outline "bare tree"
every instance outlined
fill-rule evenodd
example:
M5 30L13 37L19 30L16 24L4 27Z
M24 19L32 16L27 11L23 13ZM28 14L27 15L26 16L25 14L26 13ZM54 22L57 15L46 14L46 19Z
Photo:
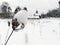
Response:
M11 14L12 10L8 3L9 2L3 2L1 6L2 13L4 13L5 18L9 18L10 16L10 12Z

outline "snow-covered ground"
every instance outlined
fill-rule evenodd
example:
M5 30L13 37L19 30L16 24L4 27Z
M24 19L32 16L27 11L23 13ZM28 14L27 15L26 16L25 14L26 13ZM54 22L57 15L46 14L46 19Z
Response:
M60 45L60 18L49 18L51 19L47 18L46 19L32 20L28 20L28 22L26 26L23 30L19 30L19 31L13 33L7 44L8 45ZM5 42L7 38L11 32L12 30L11 25L9 28L8 25L8 21L12 21L9 19L0 19L0 45L4 45ZM7 37L6 38L7 32L9 32Z

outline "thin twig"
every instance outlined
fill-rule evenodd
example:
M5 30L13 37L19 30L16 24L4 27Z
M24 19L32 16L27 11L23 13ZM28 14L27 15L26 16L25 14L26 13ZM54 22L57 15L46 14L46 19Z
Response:
M8 41L13 33L13 29L7 40L5 44L6 45Z

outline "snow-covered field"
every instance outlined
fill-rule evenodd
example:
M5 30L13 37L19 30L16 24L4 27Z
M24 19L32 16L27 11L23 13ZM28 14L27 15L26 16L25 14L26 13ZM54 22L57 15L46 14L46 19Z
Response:
M28 20L28 22L26 26L23 30L19 30L19 31L13 33L7 44L8 45L60 45L60 18L49 18L51 19L47 18L46 19L32 20ZM11 19L0 19L0 45L4 45L5 42L7 38L11 32L12 30L11 25L9 28L8 25L8 21L11 21ZM8 32L9 32L7 37L6 34L7 36L7 31Z

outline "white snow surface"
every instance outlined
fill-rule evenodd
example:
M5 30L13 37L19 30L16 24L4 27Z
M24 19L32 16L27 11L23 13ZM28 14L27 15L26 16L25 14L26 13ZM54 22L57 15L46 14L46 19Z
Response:
M16 32L14 31L12 35L7 44L8 45L60 45L60 18L49 18L51 19L47 18L46 19L32 20L28 20L28 22L24 29L22 30L20 30ZM5 41L8 37L12 30L11 26L9 27L8 28L8 23L6 22L10 21L11 23L11 19L0 19L0 45L4 45ZM6 39L7 31L9 32L7 37Z

